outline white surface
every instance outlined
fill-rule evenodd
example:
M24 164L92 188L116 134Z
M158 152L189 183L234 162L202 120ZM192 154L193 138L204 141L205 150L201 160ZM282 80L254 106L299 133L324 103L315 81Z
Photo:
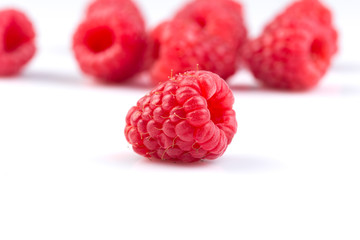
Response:
M114 88L96 86L79 72L69 50L70 36L85 1L30 1L1 1L0 7L11 3L27 9L38 24L40 52L23 75L15 79L0 79L0 239L9 240L35 239L39 240L74 239L242 239L271 240L337 239L360 240L360 197L359 193L360 173L360 65L357 41L360 37L352 28L351 23L359 22L354 13L356 1L330 2L336 10L339 27L342 31L342 50L333 68L317 89L308 93L292 94L263 91L253 87L243 88L247 84L252 85L251 76L241 72L230 81L236 97L235 107L239 126L238 133L224 156L217 161L189 165L153 163L134 154L127 144L123 134L126 111L148 91L144 88L126 85ZM278 1L272 6L264 5L265 1L246 1L249 7L248 18L254 34L260 26L260 20L264 21L287 1ZM181 2L140 1L152 24L169 15L165 9L174 9ZM64 22L54 32L52 24ZM269 11L256 6L270 7Z

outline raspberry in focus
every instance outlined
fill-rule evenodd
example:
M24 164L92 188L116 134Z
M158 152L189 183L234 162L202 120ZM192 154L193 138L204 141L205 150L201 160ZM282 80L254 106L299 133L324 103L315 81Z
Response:
M27 63L31 60L34 55L36 51L35 40L35 34L33 26L31 22L25 14L17 10L13 9L7 9L5 10L0 10L0 76L7 76L14 75L20 72Z
M231 142L237 130L237 125L235 113L233 109L234 97L226 82L216 74L206 71L191 71L171 77L169 81L160 84L149 93L138 101L137 105L131 108L127 114L126 121L125 135L127 140L132 146L135 152L145 157L152 159L165 160L179 162L196 162L203 159L215 159L223 155L227 147Z

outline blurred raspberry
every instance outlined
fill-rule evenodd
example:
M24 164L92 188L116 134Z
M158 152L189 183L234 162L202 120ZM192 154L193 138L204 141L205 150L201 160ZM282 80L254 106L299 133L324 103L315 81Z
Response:
M31 22L23 12L13 9L0 10L0 76L5 76L17 74L32 58L36 52L35 41L35 33Z
M234 101L233 95L226 82L217 75L213 73L205 71L193 71L177 75L166 82L159 85L148 94L139 100L136 106L130 109L127 115L126 120L125 136L127 140L132 146L135 152L145 157L152 159L156 159L185 162L195 162L204 159L215 159L223 155L227 147L231 142L237 130L237 125L235 113L232 108Z
M246 39L247 34L243 19L242 6L238 3L231 0L196 0L188 4L178 12L166 27L160 27L159 31L155 31L157 36L162 36L158 40L158 58L155 62L151 70L152 79L156 82L166 81L172 68L175 74L176 73L194 69L198 64L200 69L211 71L218 74L225 79L234 74L238 66L241 51ZM165 33L160 32L165 29Z
M297 19L301 18L305 18L310 20L315 21L322 25L328 26L332 25L332 14L330 10L318 0L300 0L296 1L290 5L280 14L276 18L273 22L280 22L285 21L290 18Z
M144 59L144 54L147 42L144 24L138 20L142 17L134 15L128 16L125 10L117 11L117 8L108 11L100 8L104 2L109 1L99 0L89 7L88 16L78 27L73 38L73 50L76 58L82 70L86 73L95 77L99 82L112 84L121 82L131 77L140 71L142 67ZM94 7L97 3L100 7ZM123 0L118 2L129 2Z
M332 57L336 51L337 47L337 33L331 23L331 15L328 9L323 6L316 0L304 0L295 3L288 8L271 22L267 26L260 37L249 42L245 51L245 55L249 68L257 79L265 86L278 89L297 90L307 90L317 85L330 66Z
M166 29L169 25L169 21L165 21L161 23L151 31L148 34L148 45L145 59L144 68L146 70L150 69L151 67L154 63L159 57L160 48L163 36Z
M333 45L331 50L332 54L336 53L338 48L337 45L338 35L333 25L332 14L329 8L324 5L318 0L301 0L295 2L289 6L270 23L266 26L264 31L277 31L277 29L283 25L287 25L289 21L300 21L304 19L315 22L316 24L328 29L328 33L332 40L332 41L328 43Z
M86 14L87 18L97 14L103 14L104 11L108 14L113 11L117 14L118 14L132 18L132 21L137 24L141 24L145 29L145 22L141 12L134 2L131 0L96 0L90 4L87 9Z

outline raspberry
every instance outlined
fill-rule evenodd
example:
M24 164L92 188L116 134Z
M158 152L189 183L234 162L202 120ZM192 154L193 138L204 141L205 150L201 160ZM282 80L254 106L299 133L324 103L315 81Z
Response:
M131 108L127 114L126 121L125 135L127 140L132 146L135 152L151 159L158 159L179 162L195 162L204 159L215 159L223 155L227 147L231 142L237 130L237 124L234 110L232 108L234 101L233 95L226 82L217 75L213 73L205 71L191 71L183 74L179 74L167 81L160 84L148 94L139 100L136 106Z
M141 24L143 28L144 26L145 28L145 23L141 13L140 11L133 1L129 0L96 0L90 4L87 9L86 14L87 18L97 14L102 14L102 12L110 13L108 12L113 10L116 14L120 14L129 18L133 18L134 23Z
M280 22L285 21L290 18L303 18L310 19L319 23L323 25L328 26L332 24L332 16L331 11L318 0L301 0L295 2L287 7L283 12L276 17L275 22Z
M266 26L264 31L276 31L280 27L295 19L299 20L304 19L311 20L324 27L329 29L329 33L332 39L332 54L335 54L337 51L337 43L338 35L332 24L332 16L331 11L318 0L301 0L294 3L287 7L284 12L280 14L270 23Z
M162 29L164 33L158 33L160 36L160 45L158 53L159 57L155 62L151 70L152 79L156 82L166 81L171 69L176 73L178 73L193 69L198 64L201 69L214 72L226 79L235 73L239 60L239 53L246 40L247 33L244 24L241 5L231 0L197 0L190 3L180 10L167 26Z
M144 69L149 69L153 64L159 57L160 47L163 37L164 33L169 25L169 21L164 21L152 30L148 35L148 46L145 66Z
M317 85L320 80L326 73L331 63L331 59L334 54L336 47L336 36L334 39L334 32L337 33L332 26L315 18L315 12L322 12L312 9L300 16L300 9L298 15L289 15L296 10L290 6L289 10L282 14L267 26L261 36L249 43L245 53L248 65L255 77L264 85L271 88L293 90L307 90ZM312 3L318 2L315 0L303 0L304 4ZM304 6L299 3L295 3L295 6ZM323 17L318 16L320 20Z
M213 35L217 35L223 40L232 42L237 45L241 45L246 42L247 38L247 30L244 24L243 13L243 9L240 3L230 0L195 0L194 2L190 3L179 11L175 16L174 19L179 19L188 20L196 23L204 28Z
M11 9L1 10L0 13L0 76L7 76L16 74L31 60L34 55L36 51L35 43L34 41L35 37L35 33L32 24L25 14L17 10Z
M83 72L96 77L99 82L111 84L119 83L131 77L140 71L142 64L146 47L146 38L145 29L143 22L139 22L138 17L133 17L136 15L126 16L126 11L106 10L99 8L99 12L89 13L96 10L89 10L87 18L78 26L73 38L73 50L76 58Z

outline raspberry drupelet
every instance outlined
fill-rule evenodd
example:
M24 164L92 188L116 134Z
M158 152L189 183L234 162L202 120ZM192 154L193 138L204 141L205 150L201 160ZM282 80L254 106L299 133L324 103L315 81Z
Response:
M149 93L138 101L137 105L131 108L127 114L126 121L125 135L127 140L132 146L135 152L147 158L165 160L179 162L196 162L205 159L215 159L223 155L228 146L231 142L237 130L237 125L235 113L233 109L234 97L226 82L216 74L206 71L191 71L171 77L170 80L160 84Z

